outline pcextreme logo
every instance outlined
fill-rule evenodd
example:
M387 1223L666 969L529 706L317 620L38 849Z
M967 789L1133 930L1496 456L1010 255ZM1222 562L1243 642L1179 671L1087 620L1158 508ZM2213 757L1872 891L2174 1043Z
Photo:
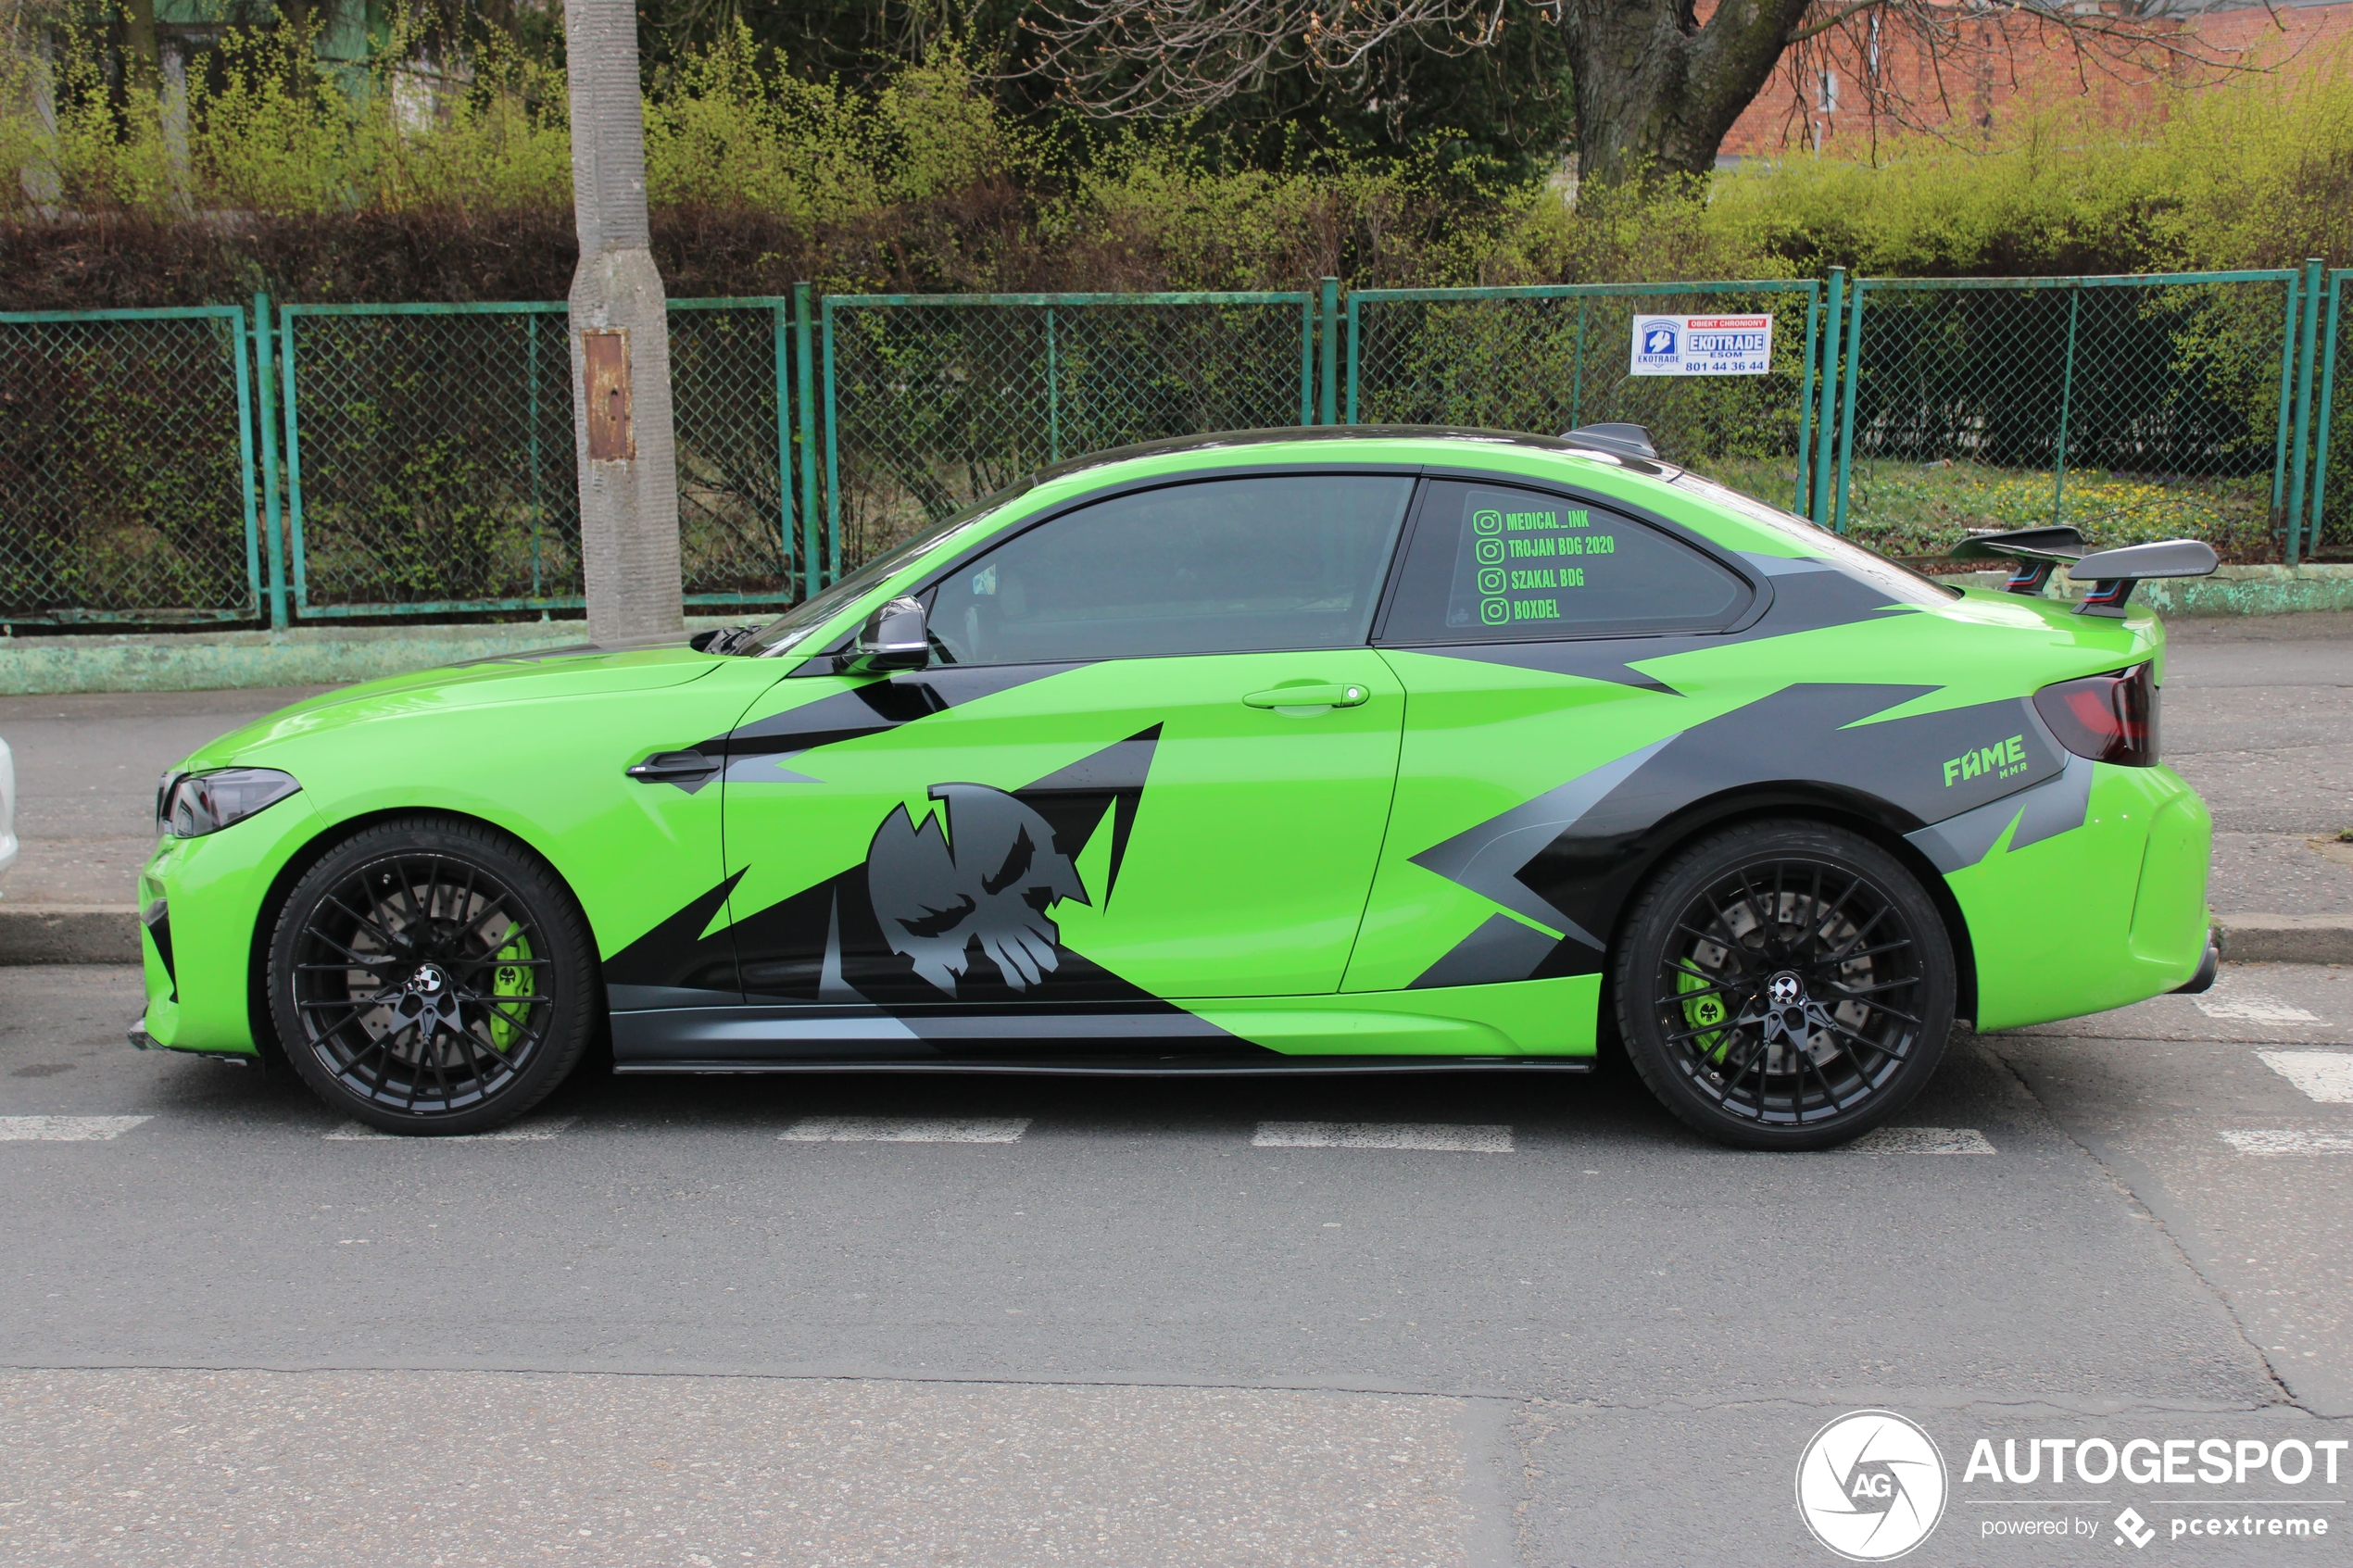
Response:
M1864 1410L1840 1417L1822 1427L1805 1448L1795 1474L1798 1511L1814 1536L1834 1554L1853 1562L1876 1562L1898 1559L1928 1538L1942 1517L1947 1496L1947 1474L1940 1452L1923 1428L1892 1411Z
M2027 765L2022 734L2016 734L2004 741L1970 750L1943 762L1944 784L1949 788L1957 782L1988 775L2007 778L2024 771Z
M2129 1556L2155 1546L2262 1539L2272 1553L2343 1549L2344 1524L2324 1511L2347 1506L2341 1495L2306 1497L2301 1489L2337 1493L2353 1438L2007 1436L1971 1440L1958 1484L1971 1494L1957 1500L1982 1541L2108 1546ZM1891 1411L1862 1409L1831 1421L1805 1446L1796 1473L1797 1510L1816 1539L1836 1556L1856 1562L1885 1562L1910 1553L1940 1527L1953 1485L1938 1447L1920 1425ZM2054 1498L2033 1489L2046 1486L2068 1494ZM2135 1492L2162 1487L2167 1496Z

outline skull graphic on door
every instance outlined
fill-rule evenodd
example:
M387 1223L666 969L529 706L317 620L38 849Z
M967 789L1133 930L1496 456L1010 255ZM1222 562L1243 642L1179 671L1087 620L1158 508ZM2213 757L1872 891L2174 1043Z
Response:
M1043 816L1012 794L979 784L933 785L927 794L940 805L916 826L903 805L893 809L875 834L866 861L869 897L889 947L911 961L917 974L951 998L977 949L993 962L1011 989L1023 992L1057 968L1059 930L1046 911L1058 899L1089 900L1072 860L1056 847L1055 831Z

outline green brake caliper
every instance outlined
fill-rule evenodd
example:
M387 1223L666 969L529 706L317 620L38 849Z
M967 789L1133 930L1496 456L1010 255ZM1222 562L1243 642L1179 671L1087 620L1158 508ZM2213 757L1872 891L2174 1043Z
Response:
M517 934L495 956L491 996L499 998L518 998L533 995L533 970L526 962L534 956L527 938ZM510 1009L491 1008L488 1020L492 1047L502 1053L509 1051L522 1032L516 1019L527 1010L521 1006Z
M1704 992L1708 994L1690 997L1681 1003L1683 1016L1691 1026L1712 1031L1693 1037L1693 1043L1712 1060L1720 1063L1730 1046L1728 1034L1715 1027L1726 1022L1727 1010L1721 990L1711 990L1707 982L1690 971L1678 969L1677 988L1679 993Z

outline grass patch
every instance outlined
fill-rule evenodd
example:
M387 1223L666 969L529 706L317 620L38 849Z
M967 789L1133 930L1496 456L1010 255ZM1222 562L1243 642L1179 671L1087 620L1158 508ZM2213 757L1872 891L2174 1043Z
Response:
M2208 541L2226 561L2260 560L2272 550L2269 476L2221 479L2132 476L2094 470L2072 470L2066 476L2063 514L2055 511L2055 476L2048 470L2006 469L1957 460L1918 465L1881 461L1857 466L1850 472L1847 508L1848 535L1885 555L1906 558L1941 558L1974 530L2023 528L2062 521L2079 528L2095 550L2181 536ZM1714 477L1783 508L1790 503L1794 471L1786 460L1722 459L1707 466Z

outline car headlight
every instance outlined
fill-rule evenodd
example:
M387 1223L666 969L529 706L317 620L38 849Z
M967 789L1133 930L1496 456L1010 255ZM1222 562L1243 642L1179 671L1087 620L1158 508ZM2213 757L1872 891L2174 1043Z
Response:
M202 773L167 775L158 787L157 806L157 832L162 836L191 838L210 834L253 815L300 790L298 780L281 771L258 768L233 768Z

